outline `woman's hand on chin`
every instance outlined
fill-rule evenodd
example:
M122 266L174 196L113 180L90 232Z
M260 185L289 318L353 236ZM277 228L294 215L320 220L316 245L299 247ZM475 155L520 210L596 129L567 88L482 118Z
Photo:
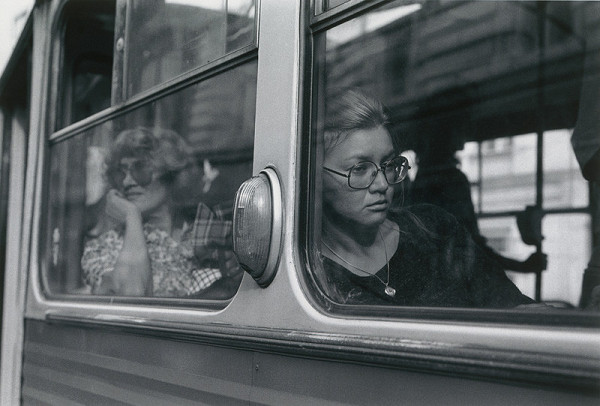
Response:
M105 209L106 213L109 217L122 224L127 222L127 220L134 218L138 219L142 217L139 209L136 205L125 198L122 193L115 189L111 189L107 194L106 199L106 207Z

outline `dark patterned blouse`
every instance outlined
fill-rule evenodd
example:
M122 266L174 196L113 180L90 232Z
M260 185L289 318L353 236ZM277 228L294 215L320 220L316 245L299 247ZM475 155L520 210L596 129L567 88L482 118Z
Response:
M385 293L387 278L387 265L377 272L378 278L374 276L358 276L330 259L323 256L323 262L327 284L326 291L330 291L333 300L339 303L356 304L388 304L402 306L468 307L481 308L505 308L534 303L532 299L522 294L514 284L508 279L500 265L490 258L476 245L467 231L453 216L438 207L430 205L418 205L401 210L393 216L400 229L399 244L396 252L389 261L390 273L389 286L396 290L394 297Z

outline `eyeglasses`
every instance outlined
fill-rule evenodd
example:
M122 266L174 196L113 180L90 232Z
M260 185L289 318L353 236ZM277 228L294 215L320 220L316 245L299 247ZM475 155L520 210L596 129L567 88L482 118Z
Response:
M128 172L138 185L144 187L150 184L153 179L154 169L150 162L146 160L137 160L128 165L124 164L120 164L109 172L109 175L114 185L122 185Z
M380 171L382 171L388 184L397 184L401 182L405 179L409 169L411 169L406 158L402 156L398 156L388 161L383 163L380 167L372 161L363 161L356 164L349 170L348 175L326 167L322 168L330 172L347 178L349 187L355 189L365 189L371 186Z

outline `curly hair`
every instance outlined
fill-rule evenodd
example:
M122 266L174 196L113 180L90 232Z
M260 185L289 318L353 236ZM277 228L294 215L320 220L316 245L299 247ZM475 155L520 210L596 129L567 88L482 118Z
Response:
M105 174L107 182L113 187L118 189L122 185L116 185L111 177L106 175L111 171L118 168L123 158L138 158L150 161L158 178L168 189L172 208L180 210L190 207L195 207L199 199L199 188L192 187L199 177L198 168L194 159L190 153L191 149L185 139L174 131L162 128L154 128L138 127L120 132L116 137L105 159L106 170Z
M118 167L122 159L128 157L134 157L148 160L153 164L154 170L158 172L160 179L164 178L165 176L174 175L192 166L193 162L192 158L187 151L190 151L188 144L179 134L171 130L159 128L154 128L150 129L142 127L129 129L122 132L117 135L110 149L105 161L107 172ZM112 184L113 188L121 185L116 185ZM113 182L109 178L108 182Z

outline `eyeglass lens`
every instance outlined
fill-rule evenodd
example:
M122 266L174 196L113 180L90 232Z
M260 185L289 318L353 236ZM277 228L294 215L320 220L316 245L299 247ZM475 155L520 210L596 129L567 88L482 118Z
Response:
M122 184L128 172L139 186L146 186L152 182L153 174L153 167L146 161L140 160L134 162L129 165L121 164L113 171L112 176L113 182L118 185Z
M358 163L350 170L349 177L349 186L353 188L366 188L370 186L377 176L379 170L382 170L385 178L389 185L399 183L405 178L409 168L406 158L401 156L393 159L382 165L380 169L375 163L367 161Z

